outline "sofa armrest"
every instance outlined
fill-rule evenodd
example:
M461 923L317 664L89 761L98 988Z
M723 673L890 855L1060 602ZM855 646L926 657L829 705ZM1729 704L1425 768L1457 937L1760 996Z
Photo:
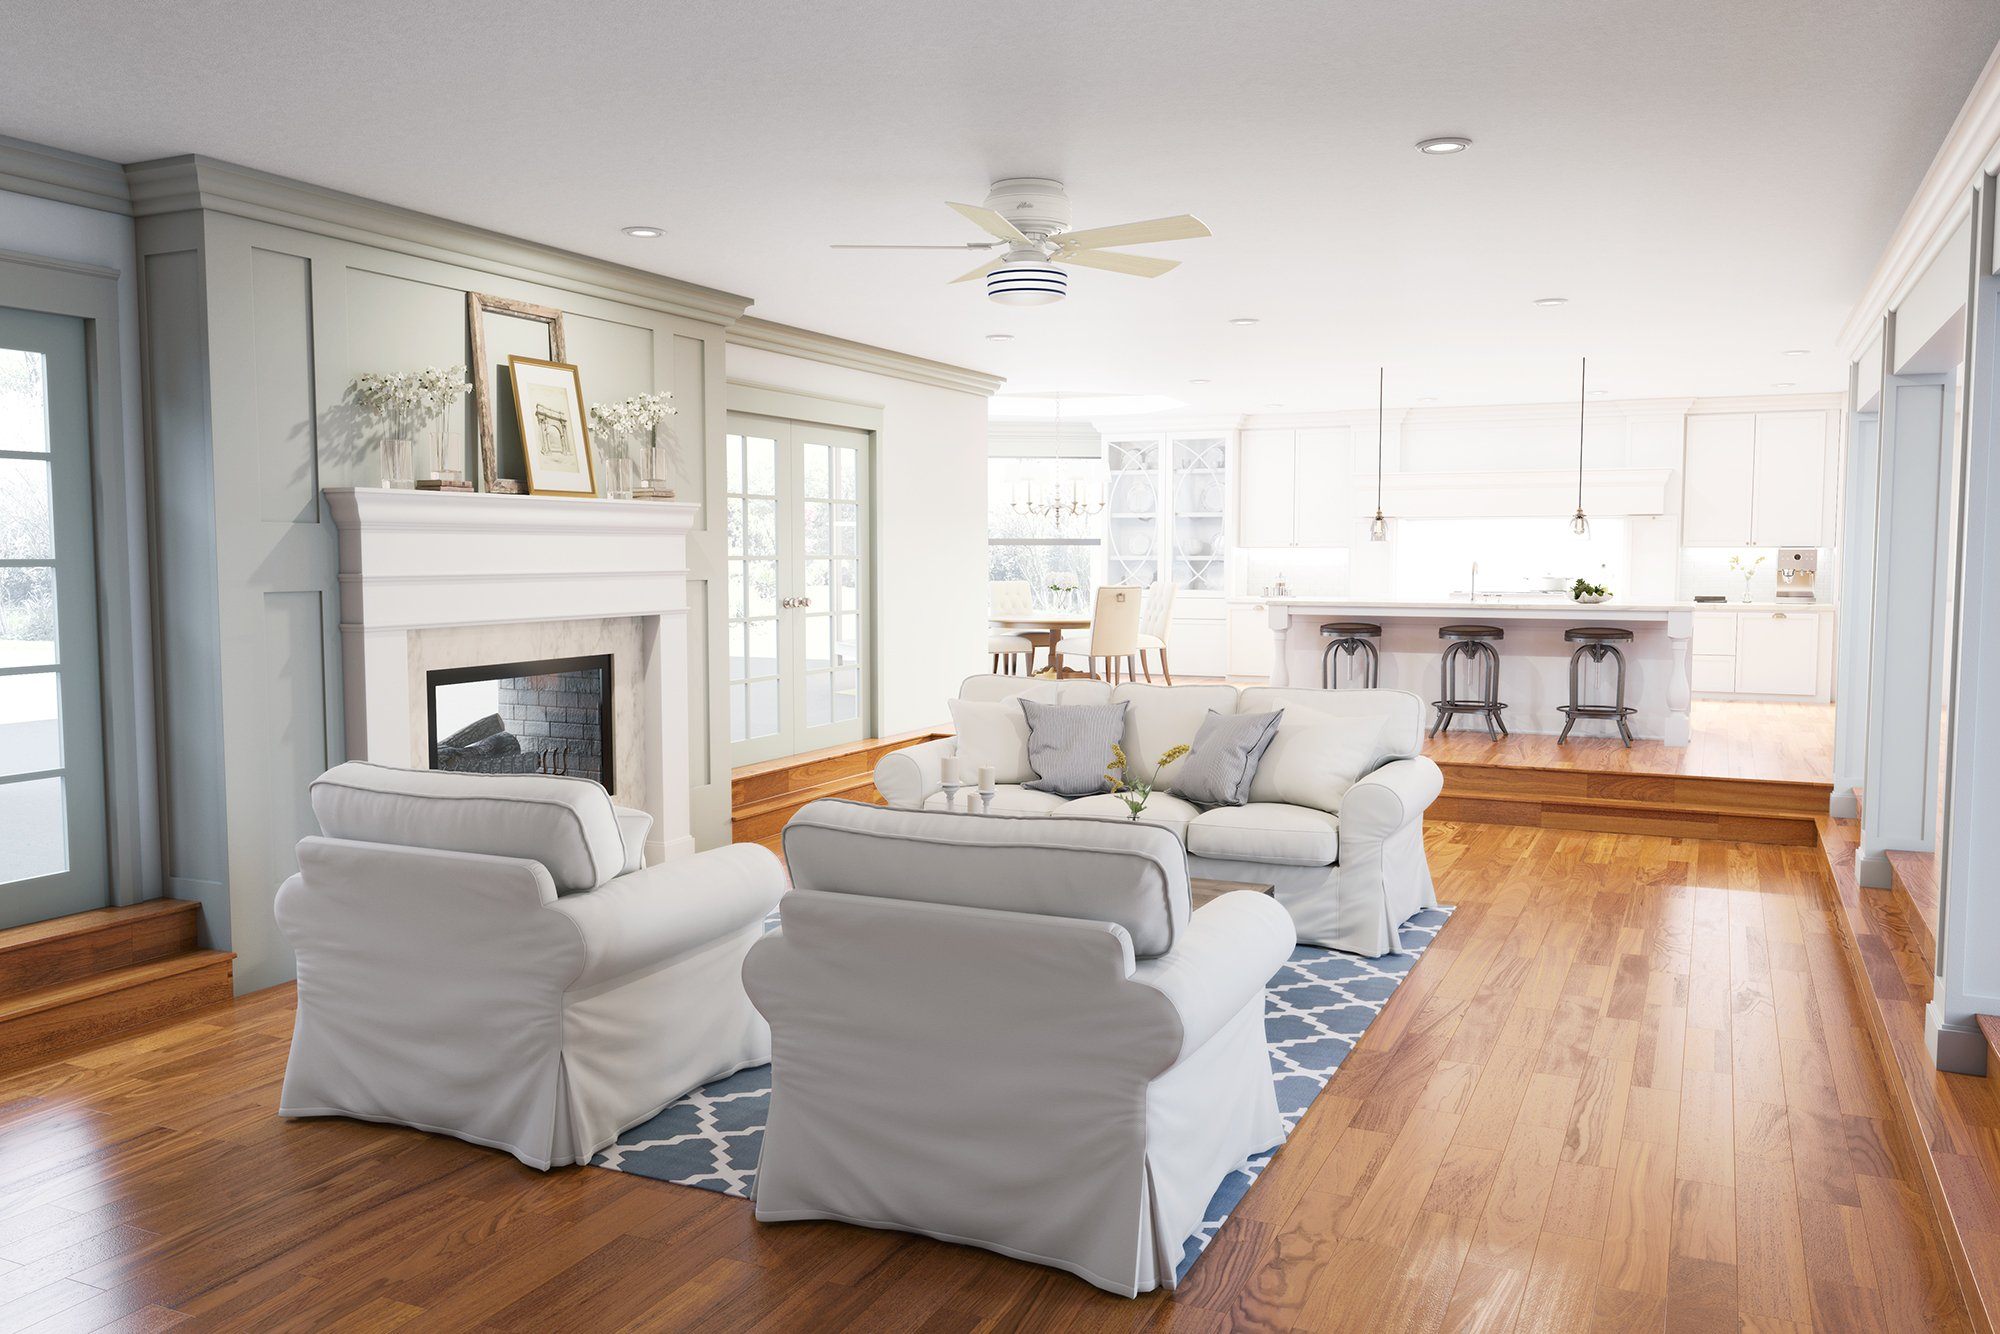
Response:
M627 874L643 869L645 865L645 842L654 821L650 812L614 804L613 813L618 825L624 853L624 861L620 874Z
M874 784L890 806L909 809L920 809L931 794L942 790L940 760L957 752L957 737L945 737L903 748L884 755L874 768Z
M1183 1032L1179 1060L1184 1060L1215 1036L1252 998L1261 995L1269 979L1292 952L1297 940L1290 914L1269 895L1245 891L1222 895L1194 912L1173 951L1136 963L1131 980L1160 991L1178 1014Z
M735 844L676 859L619 877L597 890L557 898L548 909L569 918L583 941L586 958L570 989L591 987L663 963L763 920L787 888L782 864L769 850L754 844Z
M1419 756L1385 763L1353 785L1344 796L1339 813L1342 844L1352 840L1381 841L1420 818L1442 790L1442 772L1429 757Z

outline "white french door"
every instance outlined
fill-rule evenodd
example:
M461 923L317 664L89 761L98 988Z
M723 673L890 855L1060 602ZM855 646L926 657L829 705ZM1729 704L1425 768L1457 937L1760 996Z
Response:
M110 901L107 859L84 323L74 318L0 308L0 928L104 906Z
M731 412L726 435L726 502L728 509L728 678L733 765L772 759L861 739L867 734L864 704L869 672L868 488L871 438L866 431Z

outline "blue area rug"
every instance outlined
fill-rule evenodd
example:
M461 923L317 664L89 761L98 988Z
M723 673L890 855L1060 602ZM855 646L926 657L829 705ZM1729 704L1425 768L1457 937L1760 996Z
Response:
M1372 959L1311 946L1299 946L1267 984L1266 1021L1278 1104L1289 1134L1449 917L1449 908L1422 911L1401 928L1406 952ZM744 1198L750 1195L768 1109L771 1069L763 1064L700 1087L647 1122L625 1131L616 1144L592 1160L594 1165ZM1187 1240L1178 1272L1184 1278L1278 1149L1255 1156L1222 1181L1198 1230Z

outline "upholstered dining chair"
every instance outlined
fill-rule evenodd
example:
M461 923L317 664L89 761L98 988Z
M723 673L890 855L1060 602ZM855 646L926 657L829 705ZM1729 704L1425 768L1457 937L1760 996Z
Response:
M1147 681L1152 680L1146 658L1147 652L1157 652L1165 683L1172 684L1167 652L1167 637L1176 589L1170 580L1157 580L1147 589L1141 613L1138 640L1138 659Z
M1091 625L1087 632L1061 637L1056 646L1056 657L1087 656L1092 676L1098 675L1097 662L1104 661L1104 678L1116 684L1121 678L1130 681L1137 673L1142 592L1136 585L1105 585L1097 590Z
M1032 640L1005 627L989 626L988 654L992 656L992 672L1000 674L1004 664L1007 674L1031 674L1033 667L1034 644ZM1033 610L1033 595L1030 583L1024 580L997 580L989 582L989 611L993 614L1027 613Z

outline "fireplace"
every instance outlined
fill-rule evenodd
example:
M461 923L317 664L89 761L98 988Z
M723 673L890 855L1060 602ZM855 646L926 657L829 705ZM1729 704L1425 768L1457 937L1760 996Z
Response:
M608 654L437 670L426 672L430 768L489 773L544 773L589 778L614 791L612 656Z

